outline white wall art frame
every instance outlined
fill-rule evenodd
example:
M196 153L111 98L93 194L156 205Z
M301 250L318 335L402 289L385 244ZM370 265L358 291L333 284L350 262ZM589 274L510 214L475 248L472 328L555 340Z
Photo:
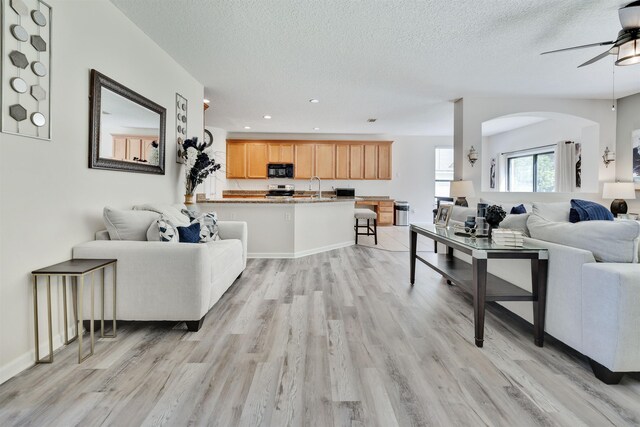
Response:
M1 60L1 111L0 118L1 130L5 133L45 140L51 140L51 114L52 8L45 2L38 0L1 0L1 45L0 50Z
M178 93L176 93L176 111L175 115L176 123L176 163L184 163L184 160L182 156L182 143L188 138L187 133L187 122L188 100Z

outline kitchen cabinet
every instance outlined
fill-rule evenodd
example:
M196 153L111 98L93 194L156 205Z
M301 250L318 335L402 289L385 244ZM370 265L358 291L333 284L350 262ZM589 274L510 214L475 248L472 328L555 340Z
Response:
M286 144L268 143L268 163L294 163L294 152L293 143Z
M350 145L350 156L349 179L364 179L364 167L363 163L364 155L364 145Z
M296 144L294 151L295 154L294 159L294 175L296 179L309 179L314 176L314 144Z
M315 175L322 179L335 179L335 144L328 144L318 144L314 145L315 162L314 160L315 168Z
M388 180L392 179L391 174L391 145L379 145L378 148L378 169L377 178L383 180Z
M152 149L152 143L158 140L158 136L136 135L132 135L112 134L112 158L117 160L132 161L149 160Z
M238 179L246 178L246 143L234 143L232 144L227 144L226 177L232 179Z
M246 152L247 154L247 171L246 176L250 179L262 179L267 178L267 166L268 160L267 143L248 143Z
M349 154L350 150L350 146L346 144L337 144L336 147L335 164L336 162L335 171L335 179L349 179L350 156Z
M267 164L272 163L293 163L295 179L307 179L317 175L322 179L361 180L392 180L392 141L342 141L282 140L227 140L227 178L236 179L263 179L267 177ZM143 146L137 151L128 147L123 148L114 139L114 153L120 154L124 150L126 154L139 151L141 159L147 157Z
M366 144L364 147L364 179L377 179L378 171L378 149L377 145L370 144Z

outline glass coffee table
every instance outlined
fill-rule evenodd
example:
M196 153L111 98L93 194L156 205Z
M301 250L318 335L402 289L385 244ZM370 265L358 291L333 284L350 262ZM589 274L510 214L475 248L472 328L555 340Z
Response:
M473 238L456 234L453 228L439 227L425 223L411 223L410 228L410 282L413 287L415 282L416 260L423 262L446 278L448 283L452 283L473 295L475 338L476 347L483 347L484 333L485 303L489 301L533 301L534 341L538 347L543 347L548 263L548 250L528 244L521 247L502 246L494 243L488 238ZM487 263L489 259L531 259L532 293L487 272ZM446 253L425 253L417 255L417 235L422 235L446 246ZM454 249L471 256L472 260L471 264L453 256Z

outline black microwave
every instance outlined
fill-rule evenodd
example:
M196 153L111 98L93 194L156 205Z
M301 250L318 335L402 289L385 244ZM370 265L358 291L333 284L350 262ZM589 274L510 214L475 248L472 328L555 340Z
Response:
M294 165L290 163L283 164L268 164L268 178L294 178Z

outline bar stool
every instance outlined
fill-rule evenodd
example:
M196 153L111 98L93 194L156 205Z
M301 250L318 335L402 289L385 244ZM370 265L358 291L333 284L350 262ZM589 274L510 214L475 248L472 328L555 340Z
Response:
M377 214L373 211L369 209L365 208L357 208L354 210L355 226L354 225L355 233L355 243L358 244L358 235L374 236L375 245L377 245ZM367 219L367 225L359 225L359 219ZM361 232L358 230L362 228L366 228L366 232ZM373 220L373 228L371 228L370 221Z

